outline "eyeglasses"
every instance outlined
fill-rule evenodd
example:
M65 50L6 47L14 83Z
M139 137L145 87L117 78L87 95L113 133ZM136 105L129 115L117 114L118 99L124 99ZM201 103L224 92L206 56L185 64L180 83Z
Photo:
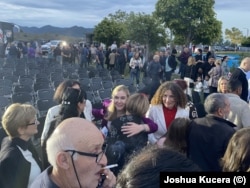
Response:
M101 152L97 154L83 152L75 150L64 150L64 152L72 152L71 156L72 158L74 154L77 153L80 155L85 156L91 157L95 157L96 159L96 163L99 163L101 160L103 156L106 152L107 146L107 144L103 145L103 148Z
M105 153L106 153L107 144L104 144L102 148L102 151L101 152L97 154L82 152L74 150L64 150L64 152L72 152L71 157L71 159L74 170L78 183L80 187L80 188L82 187L80 182L78 174L76 170L75 164L73 158L74 154L77 153L80 155L92 157L95 157L96 159L96 163L99 163L101 160L104 154Z
M38 124L38 120L36 119L35 118L35 122L27 124L27 126L31 125L35 125Z

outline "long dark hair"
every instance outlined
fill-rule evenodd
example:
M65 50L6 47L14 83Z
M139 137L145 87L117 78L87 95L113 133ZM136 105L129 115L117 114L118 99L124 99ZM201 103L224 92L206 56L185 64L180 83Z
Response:
M69 80L64 80L64 81L60 83L55 92L53 97L54 101L56 101L59 105L62 101L62 96L66 89L66 88L71 87L75 85L79 85L80 87L80 83L76 80L75 80L67 79Z
M70 88L70 87L66 89L62 96L62 101L58 119L57 124L64 120L65 119L72 117L78 117L79 115L78 108L78 104L79 102L82 103L86 100L86 93L82 88L81 90L72 88Z

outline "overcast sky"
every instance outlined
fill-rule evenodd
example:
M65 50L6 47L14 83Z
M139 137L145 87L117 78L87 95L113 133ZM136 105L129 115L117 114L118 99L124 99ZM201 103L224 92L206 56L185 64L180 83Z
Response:
M139 12L151 13L154 11L157 0L1 0L0 5L0 21L7 21L22 26L32 26L41 27L47 25L62 27L81 26L87 28L92 28L100 22L105 17L110 13L114 13L119 9L129 13L130 11ZM250 24L249 20L250 16L250 0L215 0L215 11L217 15L217 19L223 22L223 32L226 28L230 29L233 27L240 29L245 36L248 30L248 35L250 35Z

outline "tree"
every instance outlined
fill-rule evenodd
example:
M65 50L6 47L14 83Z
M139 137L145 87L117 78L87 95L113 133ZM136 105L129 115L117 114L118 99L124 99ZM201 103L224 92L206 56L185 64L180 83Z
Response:
M158 20L151 15L150 15L143 13L138 13L136 14L132 12L129 16L128 19L127 23L128 33L130 37L130 41L131 40L141 43L140 44L146 45L146 50L147 50L146 54L153 49L157 49L155 48L159 45L166 45L166 40L165 42L166 37L165 28L160 24Z
M115 41L119 44L127 39L127 30L126 23L128 18L128 14L126 12L119 10L114 13L116 14L109 14L108 17L106 17L95 27L94 32L94 39L100 42L102 42L109 46L110 45Z
M116 14L110 14L108 15L109 19L110 19L119 23L124 23L124 24L126 23L129 16L130 15L125 12L120 10L119 10L114 13Z
M135 14L134 12L127 13L119 10L114 14L108 14L108 18L104 18L95 28L94 33L94 39L104 43L108 45L111 45L113 41L117 41L118 44L127 40L133 41L142 45L146 45L146 50L156 49L160 44L165 45L166 43L165 38L166 40L166 35L164 26L160 23L158 19L157 19L151 15L148 15L144 13L139 13Z
M242 46L245 47L250 47L250 37L244 37L241 43Z
M241 31L237 28L233 27L231 30L227 29L225 31L225 35L226 39L229 39L233 45L234 44L236 46L240 44L241 44L243 37L243 35Z
M216 15L213 8L215 1L213 0L159 0L156 4L156 9L154 15L158 17L165 26L171 30L173 34L178 40L183 39L185 44L187 45L191 42L196 43L210 44L216 41L221 35L221 27L222 23L216 19Z
M117 41L118 45L121 41L124 41L123 32L124 29L122 25L119 23L113 20L106 18L105 18L95 27L94 32L94 40L101 42L109 46L110 45L114 42L112 41Z

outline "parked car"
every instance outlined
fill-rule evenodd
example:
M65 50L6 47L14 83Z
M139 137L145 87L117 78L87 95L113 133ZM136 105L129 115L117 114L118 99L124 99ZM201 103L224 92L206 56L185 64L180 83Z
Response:
M226 51L235 51L235 48L230 46L225 46L224 49Z
M57 47L58 43L59 45L60 43L61 47L66 44L66 41L60 40L51 40L50 42L46 43L41 46L42 52L43 55L47 55L51 48L53 48L53 49Z

